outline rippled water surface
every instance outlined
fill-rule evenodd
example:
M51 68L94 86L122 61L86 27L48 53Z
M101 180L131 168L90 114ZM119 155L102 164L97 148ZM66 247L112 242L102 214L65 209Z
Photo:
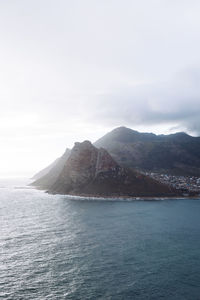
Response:
M21 299L76 299L137 299L200 299L200 200L133 201L105 201L70 198L66 196L53 196L37 190L24 188L24 182L7 180L0 180L0 298L16 300Z

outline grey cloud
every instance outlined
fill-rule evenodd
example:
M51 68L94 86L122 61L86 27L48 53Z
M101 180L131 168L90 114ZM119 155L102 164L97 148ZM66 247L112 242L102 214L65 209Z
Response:
M152 84L150 85L140 85L136 87L119 89L112 93L102 95L94 99L93 112L87 117L92 121L103 122L114 126L119 123L133 127L136 125L154 125L175 123L179 128L185 128L185 130L194 134L200 134L200 69L193 69L191 68L189 72L185 71L179 72L171 81Z

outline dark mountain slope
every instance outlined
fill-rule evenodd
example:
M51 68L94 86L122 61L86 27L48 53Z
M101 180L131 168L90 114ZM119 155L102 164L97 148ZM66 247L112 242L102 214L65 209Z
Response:
M88 140L82 143L76 143L60 175L55 183L50 187L49 192L54 193L78 195L99 196L155 196L167 196L176 195L175 191L171 190L168 186L161 184L154 180L148 177L132 171L130 169L119 166L105 149L102 148L98 149L92 145Z
M200 137L193 137L183 132L167 135L157 135L150 133L141 133L125 127L119 127L110 132L94 143L95 147L104 147L118 163L127 166L144 171L149 171L181 175L187 175L200 176Z

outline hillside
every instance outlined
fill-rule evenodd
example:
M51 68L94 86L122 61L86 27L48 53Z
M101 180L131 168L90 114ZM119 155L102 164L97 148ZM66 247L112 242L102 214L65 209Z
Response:
M106 150L102 148L98 149L92 145L88 140L82 143L76 143L62 171L57 180L49 189L50 194L51 193L79 195L96 196L131 196L135 197L140 196L171 196L177 193L169 188L169 187L136 172L131 171L130 169L119 166Z
M141 133L125 127L119 127L110 132L94 143L97 148L102 147L106 149L118 163L124 166L128 166L136 169L140 171L148 171L173 174L178 175L187 175L200 176L200 137L193 137L185 133L181 132L175 134L165 135L157 135L150 133Z

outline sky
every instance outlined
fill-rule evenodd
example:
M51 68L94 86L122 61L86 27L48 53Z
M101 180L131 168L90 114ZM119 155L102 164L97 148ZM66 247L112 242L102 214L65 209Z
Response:
M15 176L31 176L61 155L67 147L71 148L76 141L90 140L93 142L109 131L119 126L125 126L144 132L162 133L166 134L178 131L184 131L195 136L200 135L200 22L199 14L200 8L199 0L76 0L0 0L0 167L0 177Z

